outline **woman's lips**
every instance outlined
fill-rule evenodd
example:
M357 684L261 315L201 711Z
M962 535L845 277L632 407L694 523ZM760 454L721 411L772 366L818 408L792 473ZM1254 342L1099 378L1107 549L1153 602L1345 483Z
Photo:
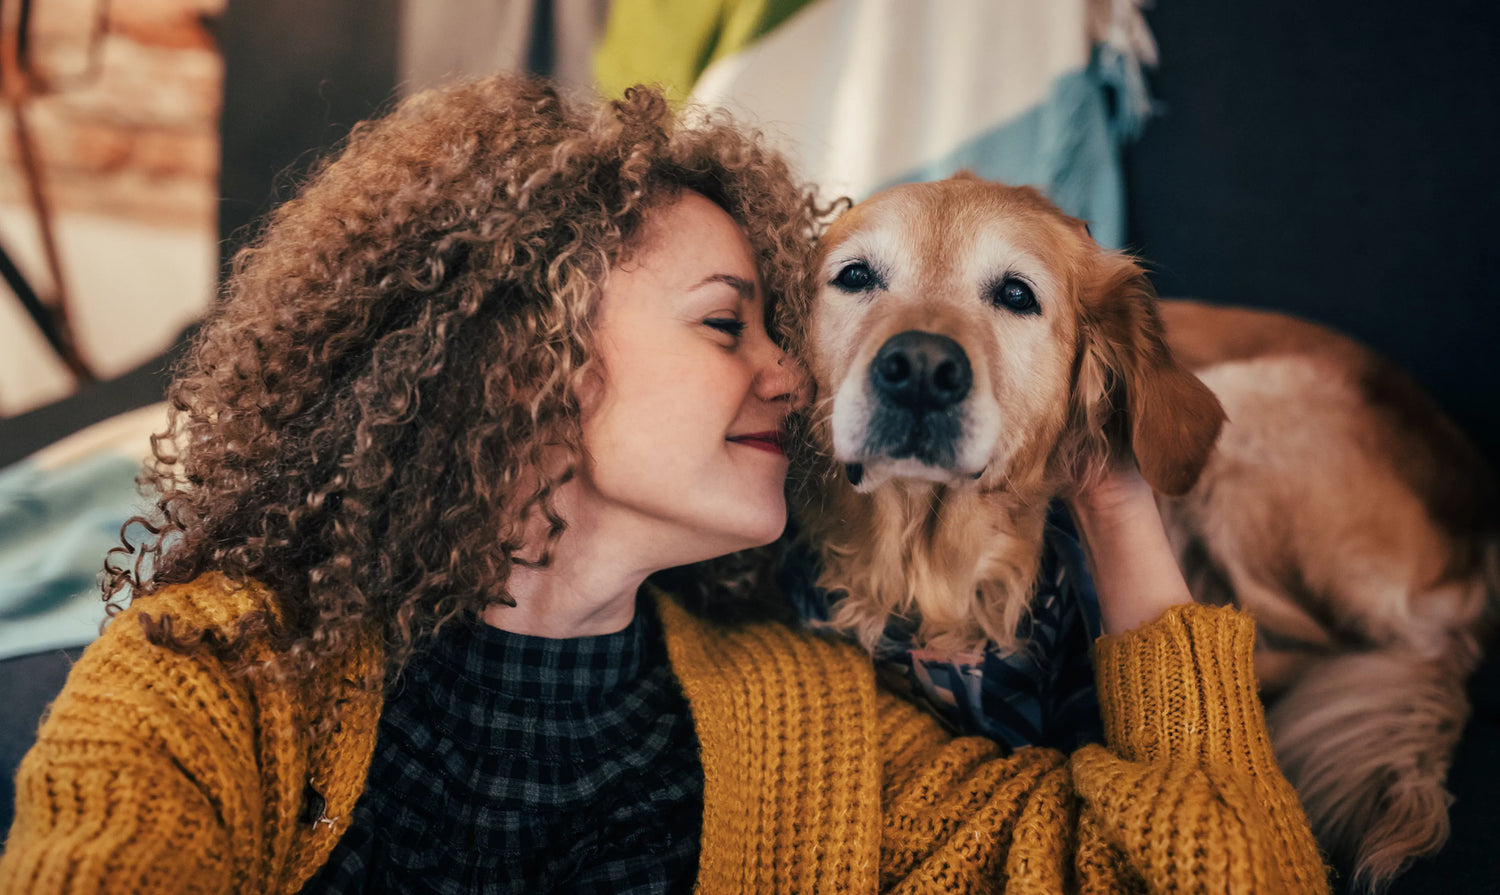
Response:
M728 441L752 447L782 456L786 456L786 442L785 435L779 431L762 432L752 433L728 437Z

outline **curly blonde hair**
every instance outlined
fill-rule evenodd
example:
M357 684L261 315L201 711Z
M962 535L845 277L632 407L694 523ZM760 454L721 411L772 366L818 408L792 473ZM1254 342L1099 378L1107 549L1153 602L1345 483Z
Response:
M143 618L152 641L186 650L205 642L232 659L253 630L273 636L274 659L252 670L301 677L375 625L384 635L389 667L399 668L422 638L450 619L504 600L513 564L545 563L565 525L553 506L554 493L583 462L578 388L592 357L591 328L605 275L633 249L651 209L690 189L720 204L745 229L771 302L804 288L806 259L823 213L778 155L720 115L684 122L654 89L634 88L614 102L573 102L535 78L495 77L423 93L353 130L342 153L316 170L300 195L274 211L261 235L236 257L223 300L203 327L168 391L170 424L156 439L143 483L155 496L154 513L136 519L150 534L143 545L117 547L106 561L105 601L142 594L216 570L234 581L259 580L276 595L279 612L253 614L231 635L173 629L171 618ZM542 555L522 556L522 518L536 512L550 523Z

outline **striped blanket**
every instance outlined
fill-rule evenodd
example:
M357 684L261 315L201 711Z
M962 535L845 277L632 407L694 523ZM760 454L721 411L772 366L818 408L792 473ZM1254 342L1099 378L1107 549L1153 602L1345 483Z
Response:
M1119 148L1142 126L1151 109L1141 67L1155 63L1155 48L1136 0L768 0L616 0L595 60L595 75L607 94L639 82L661 84L674 96L730 109L777 140L803 176L830 195L862 198L885 185L944 177L966 167L983 177L1038 186L1069 213L1087 220L1100 243L1117 248L1124 243L1124 206Z

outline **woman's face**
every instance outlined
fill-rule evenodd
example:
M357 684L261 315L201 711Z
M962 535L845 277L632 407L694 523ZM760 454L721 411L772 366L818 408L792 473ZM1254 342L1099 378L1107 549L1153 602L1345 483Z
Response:
M774 541L785 525L784 482L788 467L783 438L786 420L805 382L801 370L772 343L764 328L764 296L751 247L741 229L725 211L700 194L688 192L650 213L640 245L629 261L612 269L604 287L594 335L595 354L602 366L602 382L584 393L583 436L587 458L573 512L584 511L648 555L640 557L660 569Z

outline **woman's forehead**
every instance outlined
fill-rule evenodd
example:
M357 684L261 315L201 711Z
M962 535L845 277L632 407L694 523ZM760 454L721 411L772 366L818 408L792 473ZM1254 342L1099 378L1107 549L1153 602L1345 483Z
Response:
M632 255L632 265L669 269L676 277L694 283L710 278L732 286L739 282L755 285L754 292L759 293L760 275L757 257L743 228L721 207L696 192L684 191L678 198L650 211L644 223L641 243Z

